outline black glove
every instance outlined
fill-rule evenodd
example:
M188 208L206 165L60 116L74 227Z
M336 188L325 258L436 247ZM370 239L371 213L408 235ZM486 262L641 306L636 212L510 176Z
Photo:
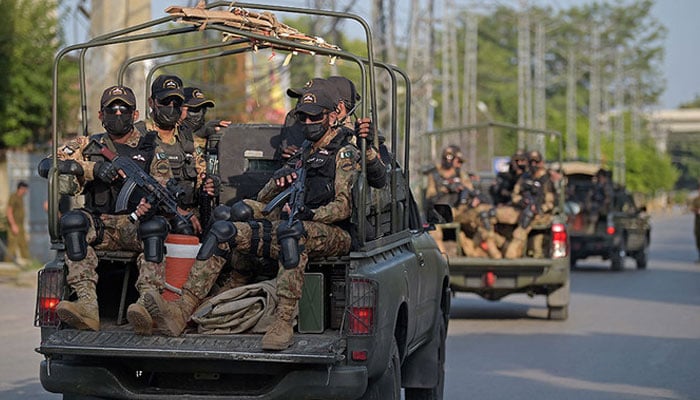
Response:
M290 175L295 172L295 169L288 167L285 166L277 170L273 173L272 177L274 180L278 180L284 177L286 177Z
M370 145L374 143L374 133L375 135L373 123L369 120L369 129L367 133L366 139L368 144L370 144ZM359 119L355 123L355 134L359 139L360 135L360 126L361 124ZM364 121L365 125L368 122Z
M312 221L315 213L309 208L307 207L302 207L296 215L297 219L304 221Z
M94 177L99 179L107 183L111 183L118 178L119 174L111 162L97 161L94 166L93 173Z

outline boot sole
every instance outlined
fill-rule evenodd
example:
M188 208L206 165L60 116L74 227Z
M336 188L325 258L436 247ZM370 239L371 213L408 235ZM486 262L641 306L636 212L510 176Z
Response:
M75 314L71 311L66 309L61 308L56 310L58 316L60 320L68 325L73 327L79 330L86 330L99 331L99 321L91 320L86 320Z
M147 336L151 336L153 332L153 320L148 316L144 316L143 313L139 312L135 310L127 310L127 319L133 328L135 333L139 335Z

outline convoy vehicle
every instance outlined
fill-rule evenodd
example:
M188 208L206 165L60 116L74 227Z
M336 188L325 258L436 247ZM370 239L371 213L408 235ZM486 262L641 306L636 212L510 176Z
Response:
M292 63L309 55L326 56L356 66L360 79L357 84L363 99L359 113L388 128L385 154L390 183L383 189L368 188L364 168L354 188L353 222L357 225L356 245L347 256L311 260L307 268L294 343L289 349L277 352L262 351L260 344L262 335L249 333L221 335L190 333L177 337L135 335L124 319L125 308L138 297L134 287L135 253L108 251L100 252L98 293L101 326L99 331L79 331L60 322L54 310L59 300L74 298L65 282L64 246L58 229L59 176L55 160L48 176L51 242L57 257L39 272L35 325L41 328L41 342L36 350L45 357L40 366L40 382L49 392L62 393L64 399L92 398L189 399L400 399L403 387L406 399L442 399L444 380L445 342L451 300L447 262L424 226L409 186L408 163L410 106L404 110L394 107L388 121L377 121L375 75L379 71L390 78L392 104L396 104L400 85L409 106L410 82L400 69L374 59L369 25L355 14L266 5L223 2L210 3L206 8L185 9L169 17L126 28L59 51L55 65L71 51L81 51L80 87L85 100L86 75L103 72L85 70L82 59L91 48L169 36L192 46L150 54L141 54L123 62L122 73L129 63L162 58L149 75L162 66L226 55L256 53L268 48L290 57ZM218 147L220 170L224 186L221 203L229 203L258 191L279 164L273 157L283 126L242 120L221 131ZM366 32L367 58L349 53L281 24L271 12L344 19L358 23ZM224 34L234 46L221 53L203 52L216 47L203 36L212 32ZM57 128L56 113L58 68L54 69L53 154L63 137ZM406 141L399 154L399 138Z
M513 293L525 293L531 296L540 295L546 296L548 318L554 320L567 320L570 292L569 257L569 243L563 205L563 193L560 181L555 184L558 194L551 224L544 226L534 226L528 237L528 249L522 258L512 259L494 259L486 257L468 257L462 247L459 223L441 224L435 238L447 256L450 273L450 285L453 293L462 292L476 294L488 300L495 301ZM558 132L527 128L505 123L491 121L481 124L446 129L426 133L428 138L441 138L444 145L459 142L461 132L488 131L487 136L490 142L501 137L505 142L509 136L513 143L513 136L516 132L546 136L557 140L553 147L561 160L561 136ZM531 251L532 241L536 235L544 235L544 258L534 258ZM496 231L508 238L515 226L500 223L495 226ZM515 148L510 152L505 154L509 155L515 152ZM493 172L487 172L486 176L492 176ZM493 165L490 158L487 165ZM558 168L556 162L552 168ZM501 244L501 249L508 244ZM482 191L488 188L482 186Z
M596 176L600 171L609 175L608 171L595 164L576 161L563 162L563 171L567 179L567 203L568 223L571 246L571 266L575 268L577 260L599 255L605 260L610 260L612 270L618 271L624 269L624 257L634 258L637 269L643 269L647 267L651 228L650 219L645 206L637 206L633 197L624 186L610 182L609 210L603 212L599 203L603 200L592 197L596 182Z

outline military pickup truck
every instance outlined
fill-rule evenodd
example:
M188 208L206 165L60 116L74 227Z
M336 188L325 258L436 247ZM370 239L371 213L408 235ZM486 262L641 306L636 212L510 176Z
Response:
M298 325L291 348L276 353L261 350L261 334L211 334L187 333L181 337L136 336L124 319L125 308L136 299L134 253L109 251L100 252L98 293L101 324L99 331L79 331L59 321L54 308L61 299L75 298L65 281L64 247L58 229L59 175L55 161L48 174L50 233L56 258L39 271L35 323L41 330L41 340L36 351L45 357L40 366L40 381L47 391L63 394L63 399L174 399L400 399L403 387L406 399L442 399L444 380L445 343L451 300L447 262L424 226L408 184L408 158L409 143L399 147L399 138L409 140L408 110L395 111L386 122L376 120L375 73L390 77L392 104L398 104L396 92L410 93L410 82L399 68L374 60L368 24L357 15L297 8L237 3L233 9L227 0L196 9L176 10L172 16L116 31L61 50L56 57L56 66L67 53L135 41L171 37L192 47L139 55L124 61L122 73L131 62L151 60L150 78L157 68L222 56L254 54L274 49L259 56L264 60L281 53L290 62L315 61L313 55L355 65L362 101L360 115L371 115L378 126L386 127L387 140L380 150L386 163L389 184L383 189L368 188L364 168L354 188L353 223L357 225L356 246L346 256L310 260L300 303ZM257 192L280 164L274 157L283 126L242 120L221 131L217 148L223 187L221 202L228 204ZM365 27L368 58L349 53L280 23L271 12L346 19ZM212 36L227 38L220 46L234 45L223 52L212 52ZM58 129L54 105L53 153L63 138ZM87 74L103 72L82 69L79 85L84 91ZM54 82L53 101L57 101L57 86ZM93 108L83 103L83 111ZM287 69L287 62L277 64Z
M464 248L464 236L460 234L460 225L455 223L439 225L435 235L438 243L447 256L450 274L450 285L453 293L462 292L476 294L488 300L495 301L513 293L525 293L531 296L540 295L545 296L549 320L567 320L570 292L569 257L569 241L567 233L566 218L563 208L563 193L560 180L555 186L558 192L552 223L545 226L534 226L528 237L528 248L522 258L512 259L496 259L485 257L468 257ZM555 140L554 148L560 158L561 152L561 136L558 132L533 129L497 122L487 122L482 124L452 128L430 132L424 136L430 139L440 138L444 145L458 143L464 132L475 132L487 135L476 136L489 138L489 147L477 141L481 147L493 149L494 140L513 140L513 134L520 133L546 136ZM544 257L534 258L531 251L532 241L535 235L543 235L543 243ZM497 224L494 229L506 237L511 233L515 225ZM490 171L484 174L487 178L483 183L490 181L494 173ZM482 185L481 192L487 194L488 185ZM490 167L495 157L487 160ZM469 160L465 160L465 167L469 167ZM553 168L558 168L555 162Z
M610 172L595 164L575 161L563 162L563 171L567 179L566 201L571 248L571 266L575 268L577 260L598 256L610 261L611 269L615 271L623 270L625 257L634 258L637 269L646 269L650 242L650 217L646 212L646 206L637 206L633 197L623 186L612 182ZM607 180L606 188L602 184L601 179Z

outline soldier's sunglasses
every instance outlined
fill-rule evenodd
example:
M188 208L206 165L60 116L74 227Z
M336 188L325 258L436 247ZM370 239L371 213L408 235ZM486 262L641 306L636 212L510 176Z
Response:
M327 113L328 112L323 112L316 115L313 115L305 113L299 113L297 114L300 121L303 122L309 121L312 123L316 123L322 121L325 117Z
M125 105L118 104L114 104L103 108L103 110L106 114L110 114L113 115L118 113L116 112L120 112L122 114L129 114L133 113L134 109L132 107Z

